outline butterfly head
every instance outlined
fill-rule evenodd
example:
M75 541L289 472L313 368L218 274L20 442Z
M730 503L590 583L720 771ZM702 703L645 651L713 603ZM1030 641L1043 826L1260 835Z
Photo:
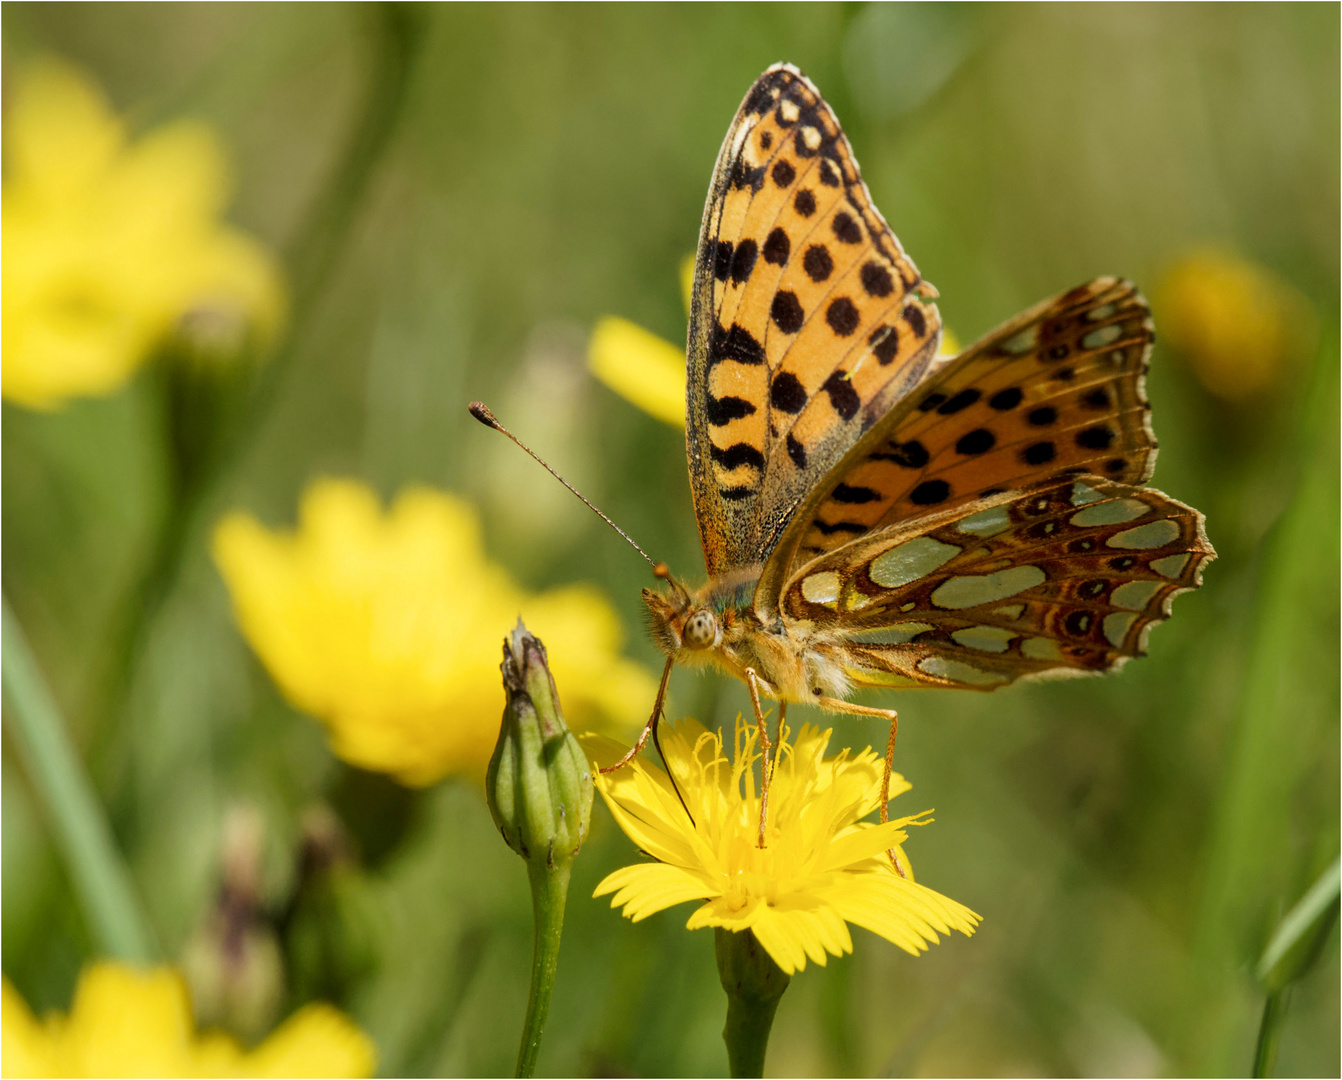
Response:
M698 602L683 585L672 576L664 565L659 563L653 572L668 583L669 591L665 593L645 588L641 594L648 609L650 632L658 646L668 655L687 660L687 654L700 653L721 644L722 635L721 625L714 610Z

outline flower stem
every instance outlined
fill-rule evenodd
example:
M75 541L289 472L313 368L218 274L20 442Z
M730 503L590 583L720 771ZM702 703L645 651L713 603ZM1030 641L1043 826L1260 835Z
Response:
M533 963L528 1005L515 1075L519 1077L533 1077L552 994L560 945L565 905L571 870L570 863L566 861L550 868L539 860L528 860L528 868L533 902L534 924Z
M22 756L29 777L48 814L82 908L101 953L125 960L147 964L154 956L152 936L135 895L129 872L116 848L112 833L66 730L65 725L18 622L5 599L3 603L3 687L9 707L5 714L6 726Z
M1290 991L1289 987L1269 994L1265 1002L1256 1046L1252 1076L1258 1078L1271 1076L1275 1061L1279 1042L1281 1024L1286 1012L1287 998Z
M732 932L720 927L716 931L716 954L721 983L728 996L727 1018L723 1034L727 1049L731 1077L762 1077L770 1031L779 1002L790 981L790 976L783 972L750 931Z

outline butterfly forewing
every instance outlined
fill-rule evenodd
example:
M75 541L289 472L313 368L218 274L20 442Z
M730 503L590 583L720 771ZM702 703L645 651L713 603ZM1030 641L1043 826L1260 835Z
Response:
M687 445L694 500L709 573L760 562L769 553L794 507L843 456L929 369L940 337L940 320L926 285L873 205L839 124L812 84L788 65L766 71L747 95L723 143L711 185L701 232L692 307L688 360Z
M925 521L877 530L811 562L785 585L782 609L788 621L850 635L836 656L857 682L878 685L941 685L991 690L1023 676L1107 671L1144 652L1150 627L1168 617L1173 596L1200 585L1202 568L1214 555L1197 512L1153 490L1088 475L985 498L959 509L929 514Z

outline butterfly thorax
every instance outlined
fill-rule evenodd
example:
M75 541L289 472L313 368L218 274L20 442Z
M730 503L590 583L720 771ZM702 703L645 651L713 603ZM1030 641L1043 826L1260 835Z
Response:
M838 698L852 687L833 650L838 638L791 620L763 620L751 603L762 567L753 566L718 576L696 591L688 591L675 582L668 594L645 589L642 596L648 608L651 634L658 646L678 664L715 666L745 681L749 669L763 681L762 691L770 697L806 702L822 695Z

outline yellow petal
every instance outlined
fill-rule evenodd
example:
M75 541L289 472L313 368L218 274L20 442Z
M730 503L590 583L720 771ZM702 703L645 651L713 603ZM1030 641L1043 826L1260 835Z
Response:
M674 426L683 427L685 422L685 358L683 350L626 319L609 316L599 320L593 331L589 346L589 367L593 374L610 388L652 416Z
M286 1021L247 1057L246 1066L248 1075L259 1077L370 1077L376 1068L376 1050L371 1040L347 1017L329 1005L314 1003L303 1007Z
M271 531L245 514L229 514L216 526L213 551L243 634L289 701L328 726L333 752L356 766L387 773L409 786L424 786L454 772L481 780L497 736L503 698L498 671L499 639L521 614L546 644L570 723L621 727L645 716L657 685L647 671L618 654L625 633L609 603L590 586L571 586L530 597L487 557L478 516L466 502L422 487L406 490L385 513L375 492L354 481L322 480L304 492L297 531Z
M611 907L624 907L624 915L636 922L666 908L685 901L705 898L715 895L715 889L701 878L681 868L660 863L648 863L624 868L609 875L598 885L592 896L597 897L614 892Z
M912 824L923 824L917 819L924 815L893 820L880 825L854 830L836 838L829 844L822 861L816 869L824 871L837 870L882 854L888 849L904 843L907 838L906 827Z

